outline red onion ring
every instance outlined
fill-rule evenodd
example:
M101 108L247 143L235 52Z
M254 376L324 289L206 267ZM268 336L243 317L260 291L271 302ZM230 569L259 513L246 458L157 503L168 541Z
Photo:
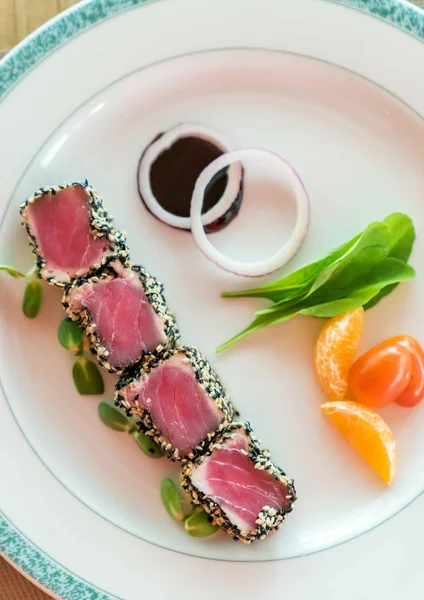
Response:
M196 182L192 197L190 214L192 235L198 247L207 258L223 269L234 274L247 277L260 277L276 271L288 262L300 248L307 234L310 218L310 207L308 193L300 177L294 168L284 159L275 153L265 150L253 148L246 148L229 152L217 158L202 171ZM219 171L235 162L240 162L247 158L259 159L264 157L277 165L281 173L282 178L292 191L297 207L296 222L291 236L278 251L270 257L263 260L248 262L234 260L218 251L210 242L204 230L201 217L205 191L210 181Z
M176 228L189 230L191 226L190 217L181 217L169 212L162 207L154 196L150 179L150 170L152 165L162 152L169 149L174 143L183 138L194 136L204 140L214 145L225 153L234 149L234 144L223 134L207 126L196 124L180 124L168 130L149 145L144 152L140 160L137 174L139 194L150 212L162 222ZM228 180L223 195L215 205L202 215L202 222L205 227L211 226L222 218L232 208L240 193L243 172L240 164L234 163L227 173Z

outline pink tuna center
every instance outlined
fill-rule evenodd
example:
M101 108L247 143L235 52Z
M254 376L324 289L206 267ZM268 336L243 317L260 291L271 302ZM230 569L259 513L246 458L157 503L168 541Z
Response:
M81 298L81 304L89 310L92 318L92 322L96 324L96 330L103 346L110 352L107 359L111 366L120 368L128 366L137 360L144 352L155 350L157 346L166 340L160 320L149 303L147 302L145 293L141 285L135 285L131 279L117 278L104 281L100 281L92 286L89 292Z
M137 401L140 406L149 411L154 425L181 455L186 455L200 443L210 433L216 430L222 418L222 413L215 403L200 385L190 367L183 364L179 356L175 356L168 363L164 363L151 371L146 382L137 388L133 388L127 396L128 400L134 405L134 395L139 394Z
M240 436L235 444L230 443L223 448L214 450L212 454L206 461L205 480L208 495L221 506L231 520L243 530L255 530L257 526L256 521L261 511L265 505L278 510L287 505L287 488L285 484L276 480L271 474L266 471L256 469L252 460L240 450L247 450L247 442L245 438Z
M106 238L97 239L93 237L89 219L90 211L87 192L81 186L74 186L58 191L55 195L48 193L35 200L28 208L29 223L35 235L41 254L46 261L46 269L50 271L61 270L72 276L86 274L94 264L100 264L104 255L108 252L109 242Z

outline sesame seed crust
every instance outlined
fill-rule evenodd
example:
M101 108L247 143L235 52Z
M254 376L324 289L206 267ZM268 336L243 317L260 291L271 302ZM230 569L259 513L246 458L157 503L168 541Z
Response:
M88 278L79 278L66 287L62 300L62 304L66 312L71 319L80 323L89 339L91 348L101 366L111 373L122 374L124 370L132 365L120 368L112 365L108 362L109 351L105 348L98 333L90 311L85 307L74 307L73 296L85 285L94 285L100 281L110 280L118 277L117 264L125 272L135 273L144 290L148 302L162 323L166 342L157 346L154 351L141 353L133 363L134 365L143 358L154 357L165 348L173 348L179 341L179 332L175 318L168 308L163 292L164 287L157 279L152 276L140 265L134 265L127 261L118 260L110 256L105 265L96 271L94 275Z
M171 349L166 349L155 355L148 355L139 363L128 369L123 373L116 386L115 405L123 409L128 417L135 417L139 428L143 433L152 437L165 453L170 460L186 462L194 460L200 456L227 424L231 422L234 414L234 409L228 393L205 356L196 348L188 346L182 346ZM149 411L137 405L137 398L135 406L131 405L126 398L126 388L141 379L146 379L152 370L178 354L184 355L183 361L190 365L198 382L220 410L222 414L222 418L218 427L215 431L211 432L187 455L182 456L177 450L154 424Z
M170 460L182 462L181 481L182 488L189 493L194 504L200 505L210 514L213 521L237 541L248 544L258 539L263 539L270 533L279 529L286 515L292 511L296 496L294 481L288 478L282 469L271 462L269 450L262 450L249 423L230 422L238 416L224 387L208 361L196 348L178 345L179 333L174 314L169 311L163 293L163 286L141 266L129 263L129 253L124 233L116 230L101 198L86 181L42 187L20 206L20 214L36 259L37 276L52 285L65 288L62 303L68 315L83 326L90 344L90 349L102 367L121 376L116 386L115 403L129 416L135 418L140 431L153 438ZM70 296L78 287L118 276L111 263L116 261L136 274L143 287L149 304L163 322L166 342L158 346L153 352L141 355L126 369L114 368L108 361L109 351L103 346L88 309L72 310ZM184 353L184 361L191 366L198 382L222 412L222 419L217 429L209 434L186 456L181 456L155 426L148 411L136 405L130 405L124 394L124 388L138 379L146 379L150 371L178 353ZM281 511L265 505L259 513L254 530L245 531L233 524L219 504L198 489L192 482L193 472L216 450L242 430L248 438L248 450L240 450L253 462L256 469L267 471L278 481L285 485L287 505ZM89 209L89 221L93 238L106 238L109 242L109 247L102 258L100 264L91 265L88 271L77 277L63 273L56 274L46 269L48 261L43 256L35 235L29 224L29 206L38 199L47 194L55 195L62 190L78 186L86 191Z
M103 204L103 200L91 186L86 182L74 182L61 185L47 186L41 188L25 201L20 207L22 223L26 230L33 253L36 258L37 276L52 285L64 287L73 281L73 277L62 278L46 273L47 260L42 254L34 232L30 227L28 214L30 206L38 199L48 194L55 195L62 190L74 187L80 187L86 191L89 208L89 220L93 238L107 238L110 244L108 253L103 256L101 264L94 265L85 273L80 275L88 277L109 260L119 258L128 261L129 253L124 234L116 229Z
M259 441L255 436L249 422L242 423L233 422L223 429L209 444L205 449L204 453L193 461L183 465L181 476L182 489L189 493L194 504L199 504L212 516L213 522L224 530L235 540L247 544L259 539L263 539L270 533L279 529L286 515L292 511L296 497L296 493L293 480L288 478L283 470L271 461L269 451L261 449ZM192 476L196 468L200 466L215 450L223 447L227 441L241 431L244 432L248 439L249 448L247 454L257 469L264 470L271 474L275 479L285 485L287 489L286 498L289 502L287 506L279 510L267 506L263 507L256 521L257 526L255 530L243 531L231 522L223 509L210 497L199 490L192 482Z

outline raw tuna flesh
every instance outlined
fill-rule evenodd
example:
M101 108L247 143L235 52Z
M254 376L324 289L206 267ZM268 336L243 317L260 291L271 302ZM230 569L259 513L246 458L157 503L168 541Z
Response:
M118 382L117 403L128 410L132 414L141 417L144 430L149 429L172 458L179 459L187 456L206 440L209 441L220 425L231 420L232 414L232 406L226 393L206 359L194 348L182 348L168 353L165 359L143 366L134 380L125 386ZM125 373L122 378L125 383Z
M195 500L201 500L208 512L219 513L222 518L218 521L233 536L248 542L267 533L281 524L284 514L290 511L295 495L293 482L286 477L284 473L270 461L268 452L260 453L257 441L253 440L247 424L232 424L233 430L231 438L224 431L216 442L209 455L198 459L195 464L187 468L184 487L188 488L194 496ZM211 500L219 511L211 510L210 505Z
M87 329L102 364L112 372L120 371L136 362L146 353L154 352L158 346L164 346L174 342L175 333L173 317L169 313L162 296L160 284L139 267L125 267L118 261L114 261L95 276L82 283L78 280L64 298L64 303L68 313L74 318L80 318Z
M65 187L45 188L25 203L21 209L22 217L38 258L38 264L41 277L59 285L70 282L73 278L86 275L94 268L99 268L107 256L119 253L124 247L122 234L114 230L102 204L102 201L87 184L73 184Z

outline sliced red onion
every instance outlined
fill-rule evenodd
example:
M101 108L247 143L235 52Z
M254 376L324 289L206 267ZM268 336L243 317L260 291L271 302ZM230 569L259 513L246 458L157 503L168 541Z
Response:
M300 177L296 171L288 162L278 155L266 150L251 148L246 148L230 152L219 157L204 169L197 180L192 197L190 214L192 234L197 245L206 257L223 269L237 275L248 277L260 277L276 271L288 262L300 248L307 234L310 218L310 210L308 193ZM228 166L250 158L254 160L264 158L274 163L279 170L283 181L291 190L297 206L296 222L291 236L277 252L270 257L263 260L248 262L235 260L223 254L211 244L204 230L201 219L201 214L205 191L210 181L219 171Z
M155 198L151 187L150 176L151 166L159 156L179 139L194 136L214 144L225 153L233 150L235 145L224 135L207 126L191 124L180 124L161 135L147 147L140 160L138 171L138 184L140 196L150 212L160 220L173 227L190 230L191 226L191 218L178 216L164 209ZM234 203L240 200L243 171L241 163L233 162L227 171L227 185L221 198L213 207L202 215L202 225L206 227L220 221L231 209Z

